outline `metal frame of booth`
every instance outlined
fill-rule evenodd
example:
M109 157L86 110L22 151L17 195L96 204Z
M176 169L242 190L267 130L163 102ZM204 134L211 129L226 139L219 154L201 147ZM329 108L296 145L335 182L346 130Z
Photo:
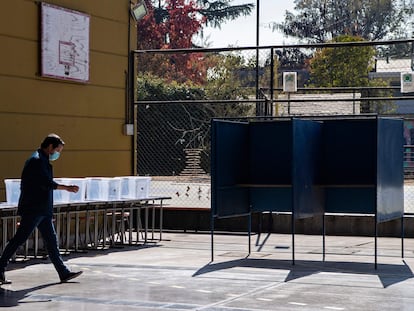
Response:
M375 268L377 268L377 240L379 223L401 218L401 234L402 258L404 256L403 162L403 121L399 119L361 115L356 116L281 118L218 119L212 120L212 163L211 257L214 261L214 220L218 218L242 216L248 216L249 255L250 254L251 216L253 212L287 212L292 214L292 262L295 262L294 249L295 219L322 215L323 259L325 261L325 214L367 214L375 217Z

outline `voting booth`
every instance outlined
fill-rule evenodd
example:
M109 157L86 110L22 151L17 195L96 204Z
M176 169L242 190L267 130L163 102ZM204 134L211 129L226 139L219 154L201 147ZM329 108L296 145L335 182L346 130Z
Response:
M264 121L254 120L249 122L225 120L212 120L212 150L211 155L212 163L212 240L214 229L214 220L218 218L244 216L249 217L249 253L250 249L251 214L255 212L283 212L292 214L292 257L294 261L294 220L323 214L322 198L323 194L322 189L316 183L320 156L322 123L310 120L290 119Z
M403 226L404 207L403 200L403 121L399 119L384 118L375 116L357 116L340 118L327 117L297 118L250 119L242 120L218 119L212 120L211 174L212 190L211 222L212 244L212 260L213 250L214 221L218 218L242 216L249 216L249 253L250 249L251 215L255 212L277 212L290 213L292 217L292 257L294 263L294 247L295 219L300 219L329 214L357 214L375 216L375 226L373 233L375 237L375 267L377 263L377 224L400 218ZM325 258L325 224L323 220L323 258Z
M396 219L401 219L401 237L403 250L403 233L404 199L403 189L404 183L403 160L403 149L404 141L402 120L377 117L323 120L323 125L321 178L320 182L325 188L325 213L332 214L357 214L374 216L373 236L375 237L375 267L377 263L377 246L378 224L384 222Z

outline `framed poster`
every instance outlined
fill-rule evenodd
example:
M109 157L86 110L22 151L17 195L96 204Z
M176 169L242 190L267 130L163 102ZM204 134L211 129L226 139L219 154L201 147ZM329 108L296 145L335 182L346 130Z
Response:
M41 2L41 76L46 77L83 82L89 82L89 36L90 16L80 12Z

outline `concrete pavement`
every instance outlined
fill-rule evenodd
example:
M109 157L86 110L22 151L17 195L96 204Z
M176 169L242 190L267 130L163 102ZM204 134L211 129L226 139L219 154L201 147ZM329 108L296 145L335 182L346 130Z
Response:
M326 261L322 262L322 240L321 236L295 235L295 265L292 265L292 235L276 234L251 235L252 254L247 258L247 236L232 234L215 234L214 239L214 261L210 262L211 239L209 234L163 233L163 241L142 246L128 246L103 250L90 250L86 253L64 256L68 264L73 270L84 270L82 275L68 283L60 284L56 273L49 260L37 259L10 264L6 276L14 282L10 285L2 285L0 293L0 307L6 307L10 310L100 310L204 310L208 311L287 310L414 310L414 239L405 239L405 258L401 259L401 239L378 237L378 269L374 269L374 237L354 237L326 236Z

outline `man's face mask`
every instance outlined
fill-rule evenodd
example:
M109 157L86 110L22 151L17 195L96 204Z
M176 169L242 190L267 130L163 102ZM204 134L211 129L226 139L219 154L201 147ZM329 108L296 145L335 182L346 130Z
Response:
M58 159L60 155L60 152L56 151L54 153L49 155L49 159L50 161L54 161Z

